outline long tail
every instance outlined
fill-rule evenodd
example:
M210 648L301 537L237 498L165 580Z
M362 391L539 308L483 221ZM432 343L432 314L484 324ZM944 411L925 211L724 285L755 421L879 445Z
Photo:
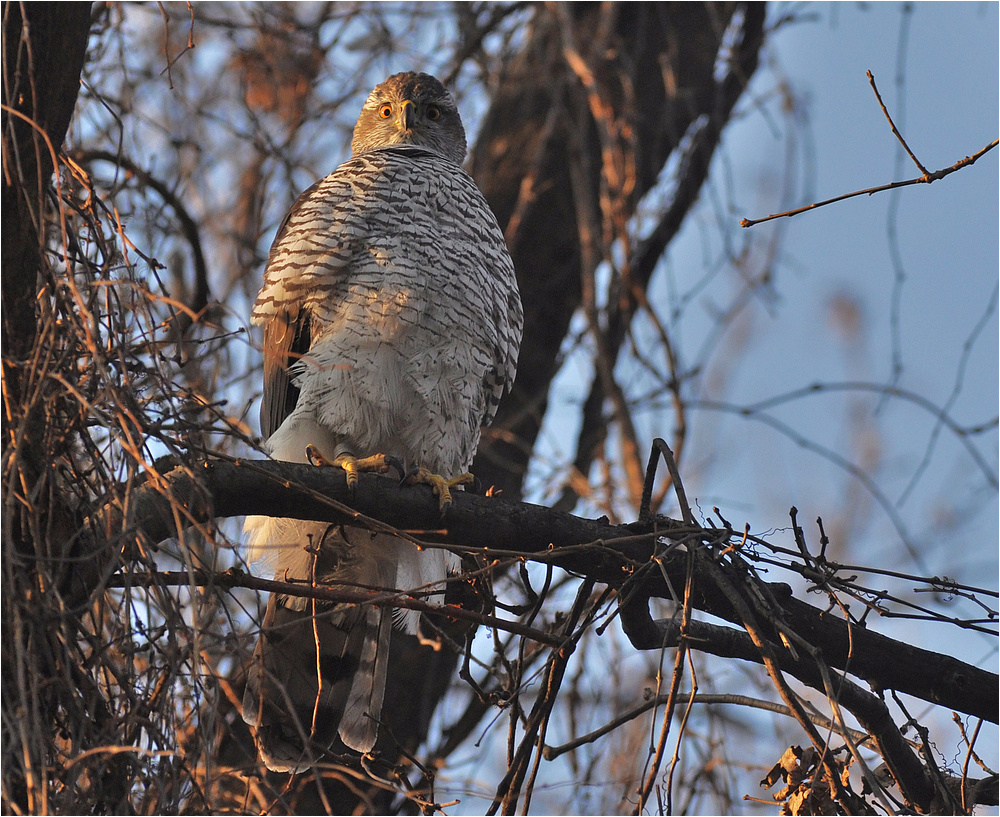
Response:
M365 612L367 636L363 644L339 727L339 735L344 744L358 752L365 753L371 751L375 744L385 691L392 625L392 612L386 608L367 608Z
M243 719L255 729L255 736L262 759L271 771L296 772L311 767L335 742L339 733L347 747L366 753L374 746L385 685L392 613L374 608L321 610L292 610L274 596L269 600L261 633L251 664L243 704Z
M248 673L243 717L254 729L260 752L268 768L278 771L299 771L311 766L340 739L344 746L365 754L375 746L385 691L394 614L389 608L315 605L305 598L276 595L269 600L261 633ZM257 518L247 520L252 545L264 554L274 553L278 576L296 578L313 575L322 584L332 587L418 588L443 579L447 572L444 552L417 553L412 544L383 533L298 520ZM417 632L418 613L396 614L397 624L412 634Z

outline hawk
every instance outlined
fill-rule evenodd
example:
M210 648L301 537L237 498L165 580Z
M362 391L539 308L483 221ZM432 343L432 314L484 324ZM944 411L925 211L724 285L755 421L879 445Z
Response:
M404 472L433 485L444 510L451 501L449 488L465 481L482 432L514 378L523 320L513 264L497 221L473 180L461 167L466 151L465 132L453 96L431 75L408 72L389 77L369 94L354 129L351 158L300 196L278 229L252 315L253 323L263 325L264 383L260 425L271 457L290 462L318 461L343 467L351 484L359 470L385 470L387 460L401 463ZM377 739L393 625L415 634L419 613L369 606L320 604L298 597L271 595L249 671L242 716L253 728L262 759L271 770L296 772L311 766L338 739L361 754L371 751ZM361 528L289 519L248 517L249 560L268 560L280 580L312 580L332 588L439 589L458 560L444 550L418 550L406 540Z

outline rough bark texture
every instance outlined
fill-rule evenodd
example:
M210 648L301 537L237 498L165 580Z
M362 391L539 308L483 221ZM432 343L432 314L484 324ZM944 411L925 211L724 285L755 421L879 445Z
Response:
M16 413L21 403L21 370L27 365L36 337L37 299L42 283L40 278L41 250L44 240L43 211L47 204L46 195L54 169L54 154L60 150L76 104L89 33L91 3L3 3L4 104L12 110L2 112L4 178L2 193L2 242L3 274L0 278L2 292L3 374L6 402L14 411L4 414L4 447L9 446L8 422L14 421L21 435L20 463L36 471L42 469L47 459L46 451L35 450L42 435L39 425L46 421L41 417L22 418Z

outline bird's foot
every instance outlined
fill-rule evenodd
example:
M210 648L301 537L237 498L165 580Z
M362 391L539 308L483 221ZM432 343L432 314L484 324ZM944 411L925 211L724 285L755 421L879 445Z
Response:
M342 454L333 459L328 459L313 443L306 446L306 455L312 465L338 467L345 471L348 487L353 491L357 484L359 473L386 473L391 466L401 473L403 469L395 458L380 454L362 458L357 458L350 454Z
M439 500L439 510L443 514L452 503L451 489L461 485L475 484L475 477L470 473L465 473L451 479L447 479L422 467L412 471L404 478L403 483L408 485L423 484L429 485Z

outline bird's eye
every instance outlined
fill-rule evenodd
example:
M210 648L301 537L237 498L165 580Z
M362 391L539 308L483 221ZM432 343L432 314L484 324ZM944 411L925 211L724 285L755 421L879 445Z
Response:
M427 118L432 121L436 121L440 119L441 115L441 110L438 106L434 105L430 105L427 109Z
M387 119L391 117L392 113L392 106L388 104L384 104L379 107L378 112L379 116L383 119Z

